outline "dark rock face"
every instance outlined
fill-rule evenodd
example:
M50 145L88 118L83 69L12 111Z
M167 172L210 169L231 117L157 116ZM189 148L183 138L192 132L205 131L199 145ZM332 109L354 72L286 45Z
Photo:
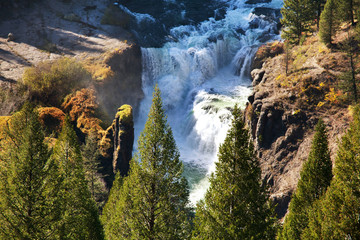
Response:
M104 174L106 183L109 190L115 177L116 172L120 172L121 176L126 176L128 173L130 165L130 161L132 157L132 153L134 140L134 132L133 113L131 105L124 105L119 108L114 120L112 124L105 132L100 142L100 150L102 157L102 163L103 169L102 173Z
M250 129L251 136L254 140L254 144L257 150L263 173L264 182L270 186L273 199L277 203L276 212L279 218L285 217L292 193L294 189L289 187L289 185L297 185L292 182L296 181L297 183L298 173L294 173L292 169L288 170L292 164L294 164L293 160L298 153L299 145L305 134L305 129L313 129L312 121L309 121L310 117L303 112L293 112L291 104L286 100L276 97L277 92L267 88L267 84L271 85L273 79L269 78L268 72L272 70L265 66L257 68L252 71L251 75L253 79L254 92L249 98L245 112L245 119ZM295 166L301 165L301 162L296 162ZM291 182L291 184L287 184L286 182ZM261 62L260 66L264 65Z
M118 170L122 176L126 176L128 173L130 165L129 164L132 157L132 152L134 140L134 126L132 110L131 106L127 105L123 105L119 110L116 116L112 126L113 130L114 143L113 166L113 171L115 174Z
M109 54L104 61L106 65L110 66L111 70L114 72L113 76L100 84L97 87L101 104L105 109L109 116L114 116L119 105L125 104L129 104L134 107L135 111L138 107L138 106L143 97L142 86L142 70L141 51L140 47L136 45L133 45L121 51L115 51Z

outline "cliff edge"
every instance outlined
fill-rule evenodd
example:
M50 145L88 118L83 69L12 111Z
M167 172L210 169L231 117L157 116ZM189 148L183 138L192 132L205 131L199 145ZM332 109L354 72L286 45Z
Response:
M263 180L269 184L271 195L277 205L276 211L280 219L285 216L292 194L296 188L302 165L308 156L310 149L315 126L319 118L323 119L327 125L329 145L333 162L336 154L338 142L346 130L351 120L347 109L348 105L341 100L341 93L337 91L337 80L342 72L346 71L348 58L340 51L328 49L313 36L306 44L289 49L281 42L273 42L259 48L254 61L252 75L254 91L250 97L245 112L245 119L248 125L260 159L263 172Z

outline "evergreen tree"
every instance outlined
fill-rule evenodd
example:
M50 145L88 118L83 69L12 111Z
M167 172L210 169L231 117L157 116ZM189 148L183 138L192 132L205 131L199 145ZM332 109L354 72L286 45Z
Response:
M85 173L85 177L92 197L97 203L99 208L103 207L106 196L106 189L104 181L102 179L102 174L100 173L101 169L100 162L99 160L100 156L98 145L97 135L96 131L91 131L86 138L85 143L82 147L81 152L82 154Z
M122 198L125 196L121 193L127 194L122 189L123 183L123 179L121 176L120 172L116 172L115 179L111 188L110 192L109 197L104 207L101 218L104 227L104 231L107 239L115 240L119 240L123 239L122 235L120 232L119 226L121 226L126 222L121 222L123 216L121 215L124 210L118 211L118 203L123 202L125 203Z
M314 11L312 7L312 3L311 0L284 0L284 4L281 10L282 16L281 22L284 26L283 33L283 37L287 39L290 43L299 44L303 38L301 37L306 37L311 30L311 25L314 20Z
M55 170L53 165L48 161L50 154L47 146L44 142L44 134L40 123L39 123L37 111L28 105L26 105L23 110L13 115L10 123L7 127L5 140L1 141L0 172L0 239L43 239L54 238L51 228L58 220L56 216L56 208L53 204L59 191L51 185L55 184L50 177L50 172Z
M58 239L103 239L103 233L98 214L98 210L95 203L91 197L85 178L81 154L76 134L68 118L67 118L64 123L58 140L54 148L52 159L59 165L59 176L61 183L60 187L61 195L61 202L60 206L61 212L61 221L54 231L56 231Z
M194 239L274 239L275 229L275 220L273 213L267 190L261 183L261 171L259 166L259 162L255 154L253 145L249 138L249 134L245 127L240 110L235 106L231 128L228 132L225 140L219 149L219 160L216 164L216 172L210 176L210 186L205 196L205 199L199 202L196 209L195 224L195 229L193 233Z
M110 218L113 222L105 223L106 237L110 239L185 239L189 238L190 232L188 219L190 212L188 206L188 197L189 193L187 181L182 175L183 171L183 166L179 158L179 154L170 127L167 123L165 114L162 105L159 88L156 85L153 97L153 101L145 128L141 134L138 141L138 151L135 157L131 162L129 176L123 179L123 184L116 184L115 187L121 186L120 190L112 189L109 201L105 207L103 221ZM110 216L109 210L116 208L116 217Z
M340 15L341 15L343 20L351 22L352 26L355 26L355 16L356 11L359 11L360 1L358 0L338 0L340 8Z
M311 215L309 228L305 232L306 239L360 239L360 180L359 176L360 162L360 107L357 106L353 114L354 119L348 131L342 139L335 162L334 177L324 197L318 205L319 208L312 210L318 214ZM314 236L317 238L309 238Z
M357 63L356 62L356 50L357 44L354 40L353 34L349 34L351 33L349 31L347 37L344 41L342 46L342 50L345 52L348 57L349 61L348 70L343 73L340 77L342 81L340 85L341 89L345 92L351 102L353 102L357 103L358 101L358 97L359 93L358 86L359 81L356 76L358 72L356 68Z
M330 153L328 148L328 144L326 127L321 118L316 126L315 133L308 159L304 164L300 174L300 179L298 183L297 189L291 201L289 208L289 212L285 220L281 234L277 239L300 239L302 233L308 224L308 218L307 213L314 201L324 194L332 178L332 163L330 157Z
M332 39L338 29L340 24L340 20L338 10L338 4L337 0L327 0L323 11L320 17L320 23L319 34L321 41L328 45L332 45Z
M315 19L316 19L317 27L318 31L319 29L319 23L321 14L323 10L324 6L326 2L326 0L312 0L312 6L313 4L312 8L315 9L316 9L315 14L314 20Z

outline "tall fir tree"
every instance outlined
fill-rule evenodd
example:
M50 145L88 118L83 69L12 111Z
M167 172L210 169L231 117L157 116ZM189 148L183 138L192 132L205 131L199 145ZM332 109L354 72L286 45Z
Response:
M354 119L348 131L343 137L336 158L334 172L334 177L324 197L311 212L316 213L310 215L310 223L304 234L304 239L360 239L360 180L359 176L360 162L360 107L356 105L353 115Z
M51 178L50 173L55 170L53 165L48 161L50 152L46 144L43 131L38 119L38 112L28 105L26 105L21 111L13 115L10 122L5 131L6 138L1 142L0 171L0 239L54 239L52 228L59 220L56 214L57 210L54 204L58 195L58 191Z
M311 0L284 0L284 4L281 10L282 16L281 22L284 26L283 33L283 37L289 41L290 43L297 44L301 42L302 38L307 36L310 31L311 33L311 26L314 21L314 9L312 8L313 4Z
M122 189L123 183L123 179L121 176L120 172L117 172L112 186L110 192L109 196L102 212L101 218L101 222L103 223L106 239L119 240L123 239L123 234L120 232L124 231L118 227L125 225L123 224L126 222L121 222L123 217L126 217L123 214L124 209L119 210L117 209L121 208L120 203L125 203L123 197L125 196L121 193L127 194Z
M270 202L268 192L265 186L261 184L261 170L259 166L259 162L255 154L253 145L249 138L249 134L245 127L240 110L235 106L231 128L228 132L225 140L219 149L219 159L216 163L216 168L215 173L210 176L210 186L205 196L205 199L199 202L196 209L195 223L193 235L193 239L274 239L275 231L275 220L273 208Z
M308 225L308 211L316 200L325 193L327 188L330 184L332 177L332 164L328 147L328 143L326 127L322 119L320 119L317 124L315 129L315 133L308 159L304 164L300 174L300 179L296 190L290 203L288 216L287 214L281 233L276 239L300 239L303 231Z
M322 42L328 45L332 45L332 39L335 35L339 27L340 23L340 19L338 11L339 9L337 0L327 0L323 11L320 17L320 22L319 35Z
M104 239L103 230L99 219L98 212L95 202L92 198L86 182L85 177L80 149L77 137L72 125L71 125L68 116L65 121L61 132L53 151L52 158L59 168L59 173L61 197L60 212L61 210L61 221L54 231L56 231L58 239L72 239L76 240L83 239Z
M359 80L357 76L358 72L357 68L356 53L357 44L355 38L355 34L351 31L352 29L348 32L348 35L345 40L344 40L342 45L342 49L346 54L347 55L349 60L349 64L346 71L342 74L341 73L340 78L342 81L340 84L340 88L343 90L350 101L355 103L356 105L358 102L359 90L358 88Z
M124 178L121 183L117 184L113 187L120 187L120 190L112 189L109 200L105 207L102 220L111 219L111 222L105 223L105 233L107 238L116 239L188 239L190 236L190 225L188 219L190 215L190 210L188 206L188 197L189 193L187 180L182 176L183 171L183 167L182 163L179 159L180 155L175 143L171 129L167 122L165 113L162 106L162 102L159 89L156 85L153 97L153 101L145 127L138 140L138 151L135 157L131 162L129 176ZM116 213L116 217L111 217L110 209L115 209ZM118 232L114 233L114 227Z
M85 140L85 144L82 146L81 151L83 162L85 174L85 178L88 184L89 189L92 197L96 202L99 208L102 208L106 200L107 194L105 183L102 179L102 174L100 173L101 169L100 162L100 154L98 145L97 132L95 131L90 131L88 135Z

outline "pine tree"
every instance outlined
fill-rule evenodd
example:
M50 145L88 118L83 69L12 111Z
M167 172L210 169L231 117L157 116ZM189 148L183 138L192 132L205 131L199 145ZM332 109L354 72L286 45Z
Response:
M319 207L313 211L320 212L311 218L309 228L305 231L307 239L316 239L309 237L319 236L317 239L360 239L360 180L359 176L360 162L360 107L356 106L353 115L354 119L348 131L342 139L336 158L334 172L334 177L327 191L325 196L318 205Z
M38 119L38 113L30 105L26 105L23 110L13 115L10 123L6 130L6 138L1 142L0 171L0 239L43 239L54 238L51 229L58 220L56 214L56 208L53 204L59 191L51 185L55 184L50 177L50 172L54 170L54 166L48 160L50 155L50 151L44 141L45 137L40 123Z
M103 207L106 196L106 189L104 181L102 179L101 168L99 159L100 155L98 146L97 133L96 131L91 131L86 138L85 143L82 147L81 152L82 154L85 173L85 176L92 198L96 201L99 208Z
M120 172L116 172L115 179L111 188L110 192L109 197L103 210L101 218L101 222L103 223L105 235L106 235L106 239L119 240L123 239L122 235L120 232L119 226L122 226L121 220L124 215L121 215L124 210L118 211L119 207L118 206L120 202L124 202L123 199L124 195L122 194L123 192L126 194L122 189L123 183L123 179L121 176Z
M288 215L286 217L281 234L277 239L300 239L302 233L308 225L308 218L307 214L308 210L312 206L313 202L325 193L327 188L330 184L332 177L332 163L330 157L330 153L328 148L328 144L326 127L323 121L320 119L315 129L315 133L308 159L304 164L300 174L300 179L298 183L297 189L290 203Z
M162 102L159 89L156 85L153 97L153 101L145 128L141 134L138 141L138 151L135 157L131 162L129 176L125 177L122 183L120 190L112 190L110 196L109 201L105 207L103 221L110 218L113 222L105 223L106 237L113 239L185 239L189 238L190 232L188 219L190 212L188 206L188 197L189 193L187 181L182 175L183 171L183 166L179 158L179 153L174 140L171 129L166 120L166 116L162 107ZM116 208L116 217L112 218L109 214L109 209ZM112 226L119 231L115 238L116 232L108 226Z
M60 206L61 216L61 221L55 230L59 239L103 239L103 231L100 222L96 205L92 198L86 182L85 177L80 149L75 132L68 118L64 121L64 124L58 140L54 148L52 159L58 164L61 182L60 188L61 194L61 202Z
M323 11L320 17L320 23L319 34L321 41L328 45L332 45L332 39L339 27L340 21L338 10L338 4L337 0L327 0Z
M259 162L255 154L253 145L249 138L249 134L242 119L242 115L236 106L233 113L233 119L231 128L228 132L225 140L219 149L219 160L216 164L216 172L210 176L210 186L205 196L205 199L200 201L197 206L195 220L195 229L193 233L194 239L274 239L275 229L275 221L267 190L261 183L261 171L259 166Z
M291 43L298 44L302 41L302 37L306 37L309 32L311 32L311 25L314 20L314 11L312 7L312 3L311 0L284 0L284 4L281 10L282 16L281 22L284 26L283 33L283 37L287 39Z
M355 12L358 11L359 11L360 1L358 0L338 0L340 8L338 13L339 15L339 11L342 18L343 20L351 22L352 26L355 26Z
M316 9L316 16L313 18L316 19L317 27L318 31L319 29L319 23L321 14L323 10L324 6L326 2L326 0L312 0L313 6L313 7L311 8Z
M346 94L351 102L355 102L355 105L358 101L358 97L359 93L358 86L359 81L356 76L358 72L356 68L356 49L357 45L352 32L351 34L349 30L347 38L344 41L342 46L342 50L345 52L348 57L349 61L348 70L343 73L343 74L339 76L342 81L340 85L340 87Z

